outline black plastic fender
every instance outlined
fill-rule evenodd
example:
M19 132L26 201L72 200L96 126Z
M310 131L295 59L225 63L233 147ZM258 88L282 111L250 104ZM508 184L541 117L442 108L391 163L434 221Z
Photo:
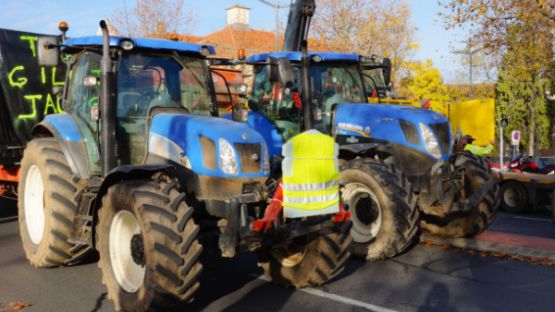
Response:
M176 167L168 164L145 164L143 165L122 165L117 167L110 171L106 177L102 181L96 197L95 210L100 206L101 199L107 191L109 187L119 182L137 179L144 179L152 177L155 173L162 172L168 173Z
M383 155L384 154L388 155L392 155L393 151L390 146L386 143L376 142L372 142L370 143L365 143L345 144L339 146L339 150L340 158L344 158L341 156L346 156L350 155L355 156L367 156L373 154Z

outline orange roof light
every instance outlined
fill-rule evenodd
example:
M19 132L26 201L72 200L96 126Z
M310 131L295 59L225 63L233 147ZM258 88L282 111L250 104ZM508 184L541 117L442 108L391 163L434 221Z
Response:
M245 60L246 58L246 50L243 48L241 48L237 50L237 58L240 60Z
M169 36L169 39L173 41L177 41L179 40L179 36L175 33L171 33Z
M69 26L67 22L63 21L61 21L58 25L59 30L63 32L66 32L69 28Z

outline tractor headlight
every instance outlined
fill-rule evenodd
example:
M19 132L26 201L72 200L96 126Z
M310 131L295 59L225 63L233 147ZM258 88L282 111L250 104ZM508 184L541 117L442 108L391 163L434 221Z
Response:
M427 125L423 123L419 123L419 127L424 141L424 146L427 152L429 152L434 158L439 159L441 158L441 153L439 148L439 144L430 127Z
M270 171L270 158L268 148L266 144L263 144L263 170L265 174L269 173Z
M218 140L219 150L219 159L220 167L224 173L234 175L238 175L238 164L236 155L232 146L227 140L221 138Z

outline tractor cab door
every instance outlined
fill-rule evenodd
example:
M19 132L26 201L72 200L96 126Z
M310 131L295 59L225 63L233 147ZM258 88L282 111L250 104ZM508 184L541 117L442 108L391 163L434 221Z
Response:
M83 52L73 56L68 69L68 83L66 86L64 102L64 109L72 115L82 135L85 146L89 171L92 175L101 173L101 167L98 146L98 133L99 129L98 118L98 109L100 90L100 65L101 55L91 52Z

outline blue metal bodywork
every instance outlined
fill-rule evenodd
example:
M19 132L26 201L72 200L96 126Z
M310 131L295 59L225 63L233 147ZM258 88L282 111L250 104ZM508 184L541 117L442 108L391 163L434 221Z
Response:
M278 156L282 155L282 150L283 140L276 127L266 116L257 112L249 111L247 119L245 123L251 128L257 131L263 138L267 145L270 157ZM228 114L223 117L228 120L232 120L232 114Z
M187 52L200 53L202 47L207 47L211 54L215 54L215 50L213 46L188 43L168 40L145 38L136 38L116 37L110 36L110 46L119 46L122 40L132 40L136 48L159 50L165 50ZM88 37L69 38L63 44L63 48L69 48L77 46L79 47L92 46L102 46L102 36L86 36Z
M402 145L432 157L422 143L424 139L419 128L420 123L428 125L447 123L447 119L442 115L433 111L421 108L406 106L386 104L348 103L338 104L336 111L335 122L333 126L337 135L346 135L356 137L362 137L384 142L389 142ZM406 139L399 122L401 120L414 124L420 139L421 144L413 144ZM448 160L450 155L449 153L440 155L442 160ZM438 142L443 140L434 133L435 138Z
M71 115L64 113L60 114L47 115L44 119L42 123L51 125L58 133L61 139L65 141L74 142L78 142L82 140L81 134Z
M247 126L242 124L219 118L204 116L170 113L161 113L154 116L152 120L149 135L149 143L157 135L163 137L168 142L171 149L180 154L179 157L187 157L194 172L201 175L230 178L236 177L249 178L263 177L267 175L262 166L260 172L256 173L242 173L241 163L239 160L239 155L234 145L238 143L259 143L264 150L265 146L265 142L262 136ZM227 140L233 148L238 162L238 175L232 175L224 173L221 169L218 161L216 161L216 169L210 169L205 167L203 161L202 148L200 140L201 135L213 141L216 146L216 155L207 155L213 157L218 158L220 146L218 142L220 138ZM265 163L264 155L260 155L260 164ZM160 151L152 150L152 145L149 149L149 153L156 153Z
M432 159L439 160L428 152L424 145L424 141L419 124L432 125L449 122L443 115L436 112L421 108L389 104L347 103L342 103L337 106L335 114L335 121L332 126L337 135L353 136L353 143L360 142L356 137L365 138L365 142L370 141L397 144L419 152ZM274 124L261 114L250 112L247 124L262 134L270 148L271 156L281 154L281 138ZM279 52L254 55L247 58L247 63L254 64L267 61L269 57L280 58L286 58L293 62L301 61L301 52ZM308 56L318 55L321 59L320 64L327 62L358 62L362 56L357 54L311 52ZM420 144L414 144L407 140L400 125L400 121L409 122L415 126L420 140ZM448 142L445 142L446 137L440 138L435 132L433 137L444 146L440 159L447 160L450 156L452 134L449 129Z
M269 57L280 58L286 58L292 61L301 61L301 52L276 52L272 53L268 53L253 55L247 58L246 63L254 63L263 62L267 61ZM342 53L320 52L311 52L307 54L309 57L316 56L320 56L321 62L330 61L358 62L361 56L357 54Z
M163 150L160 150L161 145L149 146L149 152L180 164L180 159L188 159L191 170L196 174L216 177L233 178L256 178L268 176L269 172L265 172L263 165L258 173L242 173L241 163L238 152L234 144L239 143L253 143L260 144L262 150L266 147L265 140L262 135L254 131L246 125L215 117L173 113L161 113L154 116L152 120L148 138L149 142L153 142L153 137L158 138L158 142L164 141ZM49 115L40 124L52 130L62 146L66 143L84 143L83 138L72 116L64 113ZM225 174L221 169L218 161L219 149L219 139L224 139L229 142L233 149L238 163L238 175ZM211 139L216 147L216 155L207 155L216 159L216 169L210 169L204 166L203 151L200 141L201 136ZM84 165L86 160L67 159L69 163L76 162ZM78 157L87 157L83 154L70 154L65 156L71 158ZM265 155L261 152L260 161L261 165L268 160L264 159Z

